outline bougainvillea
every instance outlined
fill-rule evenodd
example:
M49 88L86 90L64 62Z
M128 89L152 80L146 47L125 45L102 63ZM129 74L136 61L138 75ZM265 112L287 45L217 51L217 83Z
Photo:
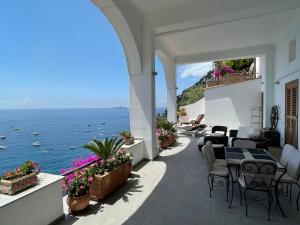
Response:
M235 72L235 70L228 66L220 65L221 66L216 66L216 68L214 70L213 74L212 74L214 78L218 80L223 76L227 74L231 74Z

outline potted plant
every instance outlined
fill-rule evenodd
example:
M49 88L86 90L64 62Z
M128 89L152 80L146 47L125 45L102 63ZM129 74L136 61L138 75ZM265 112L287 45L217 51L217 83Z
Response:
M167 132L162 128L158 128L156 131L156 135L158 139L160 148L162 149L166 149L169 145L169 136Z
M183 107L182 107L178 110L177 114L179 118L180 121L183 122L188 122L189 120L188 118L186 109Z
M63 188L67 191L68 195L67 199L67 203L71 212L77 212L86 209L89 204L90 198L91 198L89 192L90 183L92 182L93 178L92 173L91 173L89 168L85 168L85 169L75 171L75 172L69 175L64 178Z
M92 198L98 200L103 199L115 190L127 180L130 174L132 169L132 165L131 163L132 157L130 153L120 148L124 142L120 140L115 137L110 139L107 138L103 141L98 140L94 139L83 147L93 152L98 155L101 160L97 163L95 163L91 166L91 170L94 175L94 178L91 184L90 189L90 194Z
M134 138L131 134L130 131L125 131L125 130L121 132L120 135L122 139L123 140L125 145L131 145L133 144L135 139Z
M158 120L157 123L157 128L160 130L157 130L157 135L161 145L162 146L165 148L172 145L176 142L176 133L177 131L173 122L170 122L165 119L163 120Z
M21 166L15 169L15 171L9 171L5 172L1 178L0 183L0 192L4 193L5 194L12 195L24 189L34 185L37 184L38 180L37 175L40 171L40 169L37 163L32 161L25 161Z

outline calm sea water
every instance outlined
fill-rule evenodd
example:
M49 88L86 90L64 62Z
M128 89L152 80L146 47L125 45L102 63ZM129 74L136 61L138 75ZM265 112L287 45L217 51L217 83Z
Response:
M63 168L68 168L72 166L72 162L77 158L82 156L87 157L92 153L81 147L93 138L101 139L118 135L120 131L129 129L129 110L126 108L109 108L107 109L57 109L23 110L0 110L0 136L6 136L4 140L0 139L0 145L6 145L6 150L0 150L0 173L15 168L26 160L34 160L39 164L44 172L59 174L59 170ZM41 146L33 146L32 142L39 142ZM160 108L156 112L161 112L164 110ZM33 131L39 134L33 136ZM69 149L72 145L76 149Z

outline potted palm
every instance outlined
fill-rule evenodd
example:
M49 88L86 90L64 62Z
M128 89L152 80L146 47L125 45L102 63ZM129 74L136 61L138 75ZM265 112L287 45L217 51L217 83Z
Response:
M103 199L115 190L126 181L131 172L132 168L131 162L132 158L131 154L122 149L121 148L124 142L115 137L110 139L107 138L103 141L98 140L94 139L89 143L84 145L85 148L93 152L98 155L101 160L91 166L92 172L94 174L94 178L91 184L90 189L90 194L92 198L98 200Z
M12 195L29 187L36 185L38 181L37 175L40 171L40 169L37 163L29 160L30 161L25 161L21 166L15 169L15 171L9 171L5 172L1 178L0 183L0 192L5 194Z
M122 139L123 140L125 145L131 145L133 144L135 139L134 138L131 134L130 131L125 131L125 130L121 132L120 135Z
M90 197L89 190L90 182L91 184L93 178L89 168L85 168L85 169L75 171L75 172L65 177L63 186L66 191L67 191L68 195L67 199L67 203L71 212L76 212L84 210L89 205Z

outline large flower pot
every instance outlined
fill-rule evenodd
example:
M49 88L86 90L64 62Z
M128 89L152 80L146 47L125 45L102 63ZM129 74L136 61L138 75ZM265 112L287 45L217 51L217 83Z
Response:
M166 140L160 141L159 142L160 148L162 149L166 149L169 145L169 141L167 138Z
M0 180L0 192L5 194L12 195L18 192L31 186L33 186L37 184L38 180L36 173L32 173L25 176L12 180Z
M107 173L102 175L96 175L93 180L90 186L90 195L93 199L98 201L99 200L103 199L113 192L114 191L126 181L131 172L132 168L132 166L131 161L126 161L126 162L118 166L118 167Z
M86 195L78 197L74 197L68 196L67 199L67 205L68 205L71 212L76 212L84 210L89 204L89 202L91 198L89 193L86 194Z
M176 136L174 135L170 135L168 139L169 145L169 146L173 145L176 141Z

